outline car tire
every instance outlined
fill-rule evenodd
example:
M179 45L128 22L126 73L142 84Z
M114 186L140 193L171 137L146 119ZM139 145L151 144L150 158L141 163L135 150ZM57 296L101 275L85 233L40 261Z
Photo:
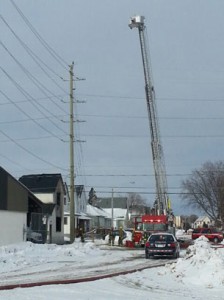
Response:
M213 241L215 241L213 242L217 244L219 241L220 240L216 237L216 239L215 237Z
M179 258L179 252L175 252L173 256L174 260L175 259Z

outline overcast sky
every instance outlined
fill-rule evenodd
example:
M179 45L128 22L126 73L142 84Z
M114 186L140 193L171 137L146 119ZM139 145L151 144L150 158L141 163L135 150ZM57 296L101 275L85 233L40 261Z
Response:
M76 184L85 184L87 193L93 186L98 196L110 196L113 187L115 195L124 195L128 191L139 193L152 205L155 197L155 188L150 141L150 135L144 90L143 70L137 29L130 30L128 26L130 17L137 14L144 15L147 28L154 88L155 88L161 137L165 158L169 192L175 214L184 214L187 210L182 205L180 183L189 176L193 169L201 167L204 162L222 160L224 141L223 127L224 99L224 21L223 16L224 2L220 0L137 0L110 1L106 0L32 0L2 0L1 5L1 40L0 55L1 59L0 116L0 148L1 166L17 178L26 174L51 173L61 173L65 181L69 182L69 65L74 61L74 75L86 81L75 81L75 99L87 102L75 104L75 119L83 122L75 122L75 139L86 142L75 142L75 156Z

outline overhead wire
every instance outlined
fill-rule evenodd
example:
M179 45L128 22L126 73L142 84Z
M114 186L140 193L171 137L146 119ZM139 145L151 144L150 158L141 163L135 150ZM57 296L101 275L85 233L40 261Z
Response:
M137 135L131 134L133 135L123 134L91 134L83 133L84 138L85 137L89 137L106 138L116 137L119 138L148 138L151 136L146 134L144 135L141 134ZM220 135L162 135L162 138L170 139L183 138L224 138L224 134Z
M63 80L61 76L58 74L42 60L39 56L35 54L33 50L23 41L22 40L15 32L1 14L0 17L4 23L8 28L14 36L19 42L23 48L24 48L27 53L34 61L44 73L57 87L67 94L68 94L66 90L59 85L49 74L42 66L43 65L52 73L57 76L60 80Z
M67 132L66 132L54 122L51 121L49 116L45 114L45 111L48 111L53 119L56 116L53 114L43 106L39 105L42 109L38 108L33 97L23 88L19 85L17 81L10 76L8 72L1 66L1 70L12 83L39 112L56 127L60 130L67 135ZM59 97L54 94L46 87L25 68L15 57L4 44L2 41L1 45L19 66L28 77L48 99L57 98ZM64 60L62 64L63 59L57 54L35 30L21 11L16 5L14 1L11 2L25 21L32 31L45 47L48 51L58 62L62 66L67 70L67 65ZM67 169L58 166L42 158L23 146L14 139L12 138L2 130L0 131L8 140L12 142L24 151L30 154L30 155L52 167L67 171ZM32 58L45 74L50 79L56 84L59 89L60 87L48 73L43 68L40 63L44 64L47 69L48 66L40 59L14 32L14 35L26 51ZM58 135L56 135L28 115L25 110L23 110L2 91L1 90L1 94L8 100L10 104L14 105L18 109L27 117L27 121L29 120L33 122L45 131L51 135L47 137L53 137L51 136L58 138ZM56 103L52 102L65 113L68 113L63 108ZM1 15L1 18L6 25L12 30L8 23L6 24L5 20ZM45 137L35 137L34 139L47 138ZM55 72L51 72L55 75L58 74ZM64 92L68 95L65 90L61 88ZM53 96L54 97L49 97L49 93ZM24 138L19 140L26 140ZM31 139L33 138L25 138L27 139ZM49 69L52 71L54 69ZM58 99L61 101L63 99ZM8 158L5 156L6 160Z
M9 101L20 111L31 121L33 122L42 129L46 132L50 133L50 135L60 140L57 135L56 135L49 130L44 126L39 123L35 120L29 117L31 116L16 103L11 100L4 92L0 90L0 93ZM2 67L1 68L0 66L1 70L3 70Z
M56 52L46 41L38 32L31 23L21 10L15 3L13 0L10 0L11 3L19 14L27 26L36 37L42 45L47 51L63 68L67 70L67 68L69 64L57 53Z
M21 149L32 156L33 157L39 160L40 161L44 162L46 164L58 169L64 170L64 171L67 169L57 166L49 161L42 158L26 148L19 143L4 132L0 129L0 132L6 137L13 143Z
M54 96L47 96L45 97L40 97L34 98L34 97L32 98L36 101L43 101L48 100L56 97ZM24 103L31 102L27 99L22 99L24 100L14 101L19 104L20 103ZM5 105L10 105L8 104L12 105L11 104L10 102L2 102L1 104L0 102L0 106ZM57 95L57 97L63 97L66 95ZM62 98L61 101L63 102Z
M96 94L78 93L77 96L96 98L92 100L101 100L101 97L103 101L106 99L111 99L120 101L121 99L126 100L145 100L145 98L144 97L134 96L113 95ZM187 102L191 101L196 102L224 102L224 97L223 99L209 98L192 98L172 97L164 97L158 96L155 98L159 101L182 101Z
M124 115L111 115L103 114L105 115L93 114L81 114L78 116L83 117L88 117L105 118L112 118L129 119L148 119L148 117L146 116L138 116L134 115L130 116ZM182 116L184 117L160 117L160 119L167 120L191 120L189 121L196 120L200 120L198 121L205 120L223 120L224 118L224 117L188 117Z
M1 153L0 156L8 161L13 164L14 167L16 165L23 168L24 169L24 164L20 164L18 161L12 160L12 158L11 157L7 157L7 156ZM31 171L33 170L25 168L26 170Z
M46 111L52 116L54 116L47 108L41 105L36 103L34 98L19 85L0 65L0 68L2 71L13 84L26 98L26 99L30 100L30 102L40 113L46 117L47 117L44 111ZM62 128L57 125L58 124L54 122L50 119L48 119L52 124L62 132L66 134L67 134ZM54 133L50 133L55 137L58 138ZM39 109L41 108L37 107L40 106L43 110L43 111ZM48 132L50 132L49 129ZM46 132L46 127L45 130Z
M53 93L46 87L34 76L20 63L4 44L0 39L0 43L1 45L10 56L22 70L26 75L32 82L45 96L49 96L45 91L45 90L53 96L56 97L58 97ZM61 110L61 111L66 112L65 110L50 98L50 101Z
M10 120L4 121L0 121L0 124L9 124L20 123L32 121L45 120L47 120L51 118L57 118L57 120L60 116L60 118L67 117L67 115L54 115L56 116L43 117L35 118L31 118L29 115L29 118L25 119ZM3 93L0 89L0 93L1 93L5 94ZM7 95L3 95L6 96L7 98ZM14 106L14 103L13 104Z

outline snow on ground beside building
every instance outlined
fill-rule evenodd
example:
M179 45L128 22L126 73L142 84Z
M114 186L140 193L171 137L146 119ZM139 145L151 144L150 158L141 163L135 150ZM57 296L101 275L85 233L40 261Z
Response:
M56 285L28 288L0 291L0 299L7 300L11 299L22 300L36 299L47 300L52 299L56 300L63 299L69 300L74 299L86 300L117 299L126 299L130 300L147 299L171 300L210 299L223 299L224 271L224 248L213 248L206 238L201 237L177 261L177 263L168 264L164 267L159 267L108 279L85 283L64 285ZM10 270L18 271L24 268L37 266L42 273L50 262L52 270L56 269L58 264L64 262L76 262L77 275L82 265L89 266L91 269L91 264L101 263L129 257L136 255L137 251L123 251L103 250L95 244L88 242L83 244L76 241L74 244L61 246L51 245L37 245L29 243L25 243L6 247L0 247L0 275L2 278L10 276Z

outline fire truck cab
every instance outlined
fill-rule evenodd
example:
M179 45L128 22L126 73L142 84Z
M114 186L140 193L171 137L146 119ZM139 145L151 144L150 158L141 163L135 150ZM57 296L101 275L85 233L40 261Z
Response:
M168 220L166 215L144 215L140 217L134 217L134 226L135 230L133 234L133 242L137 245L144 246L145 243L148 237L151 233L160 232L167 232L168 230Z

